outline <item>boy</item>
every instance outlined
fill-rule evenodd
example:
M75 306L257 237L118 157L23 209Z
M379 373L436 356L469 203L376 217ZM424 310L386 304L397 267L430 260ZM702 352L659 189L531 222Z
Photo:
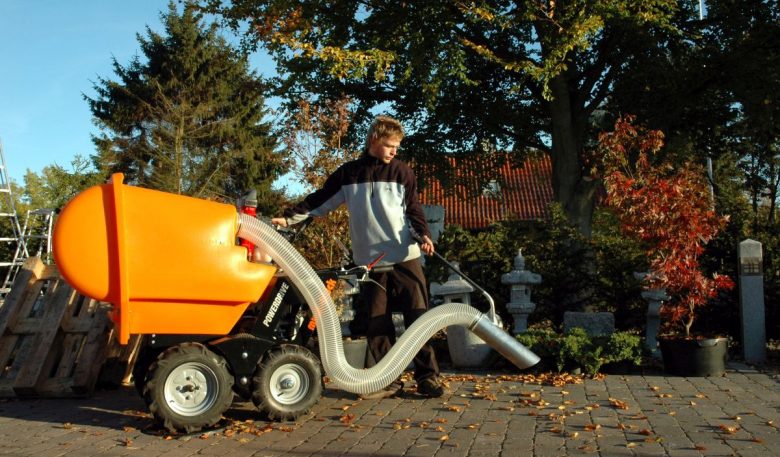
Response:
M384 288L369 283L364 288L365 297L371 311L366 331L370 351L377 362L388 352L395 341L395 331L392 321L392 310L397 309L403 312L406 328L428 309L428 297L426 284L420 261L421 251L429 256L435 251L427 223L417 197L416 177L409 166L395 158L404 134L401 124L391 117L380 116L371 124L362 158L344 164L329 176L322 188L309 195L299 204L284 211L284 218L272 218L272 223L282 226L298 223L311 216L323 216L345 202L350 214L350 233L355 263L367 265L381 254L385 255L378 265L394 267L389 271L369 275ZM414 359L417 393L429 397L441 397L445 391L439 379L439 369L433 349L426 342ZM398 379L385 389L362 396L371 399L391 397L403 390L403 383ZM423 241L420 245L414 241L410 228L420 235Z

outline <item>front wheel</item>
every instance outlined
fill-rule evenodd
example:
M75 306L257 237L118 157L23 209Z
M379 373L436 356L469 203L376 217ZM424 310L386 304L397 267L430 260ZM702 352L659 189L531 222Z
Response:
M144 397L152 414L158 422L171 431L195 432L218 422L233 400L233 378L228 371L225 359L198 343L184 343L170 348L163 352L149 368L144 387Z
M271 420L294 420L306 413L320 398L322 391L320 364L316 356L306 348L296 345L282 345L277 348L269 351L258 365L253 381L254 388L252 398L257 408Z

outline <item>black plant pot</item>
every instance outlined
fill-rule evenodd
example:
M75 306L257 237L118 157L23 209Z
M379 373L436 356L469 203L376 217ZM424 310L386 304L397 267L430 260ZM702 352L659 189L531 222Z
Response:
M692 339L659 339L659 346L661 350L665 372L676 375L690 377L713 376L722 376L725 372L725 364L727 357L727 338Z

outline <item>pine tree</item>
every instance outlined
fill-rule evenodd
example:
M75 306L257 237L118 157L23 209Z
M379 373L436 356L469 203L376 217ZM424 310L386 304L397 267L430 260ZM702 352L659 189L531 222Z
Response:
M216 24L204 25L203 18L191 2L185 2L181 15L172 1L166 14L161 14L165 33L159 34L147 26L146 36L136 35L144 58L137 56L125 67L114 59L113 66L117 80L101 78L94 84L97 97L84 96L102 133L92 138L98 151L93 157L96 167L106 173L123 172L128 183L185 195L233 199L252 189L257 190L260 202L274 201L271 183L285 169L284 155L277 151L275 140L270 136L270 125L262 120L267 113L263 94L265 87L258 75L249 69L247 58L219 35Z

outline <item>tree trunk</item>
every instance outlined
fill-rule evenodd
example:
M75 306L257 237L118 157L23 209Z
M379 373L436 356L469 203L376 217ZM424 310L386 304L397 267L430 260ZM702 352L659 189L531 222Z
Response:
M575 115L575 108L571 104L571 96L565 74L561 74L553 79L550 83L550 87L553 97L549 104L552 128L552 183L555 200L562 205L569 220L578 226L581 233L590 238L597 182L591 178L583 175L582 150L582 139L584 135L585 120Z

